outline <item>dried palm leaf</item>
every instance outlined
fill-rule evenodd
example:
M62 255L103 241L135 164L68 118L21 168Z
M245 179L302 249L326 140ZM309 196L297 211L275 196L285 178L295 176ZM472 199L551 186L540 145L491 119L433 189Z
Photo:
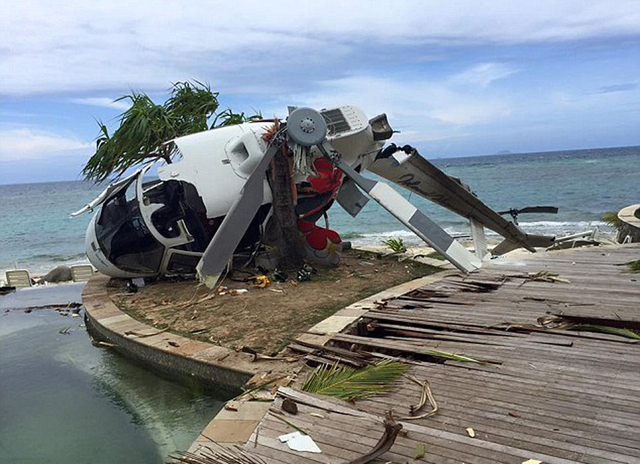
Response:
M210 445L203 446L197 453L185 452L177 452L169 457L174 460L173 462L185 464L265 464L265 461L258 456L245 451L238 447L225 447L212 442Z

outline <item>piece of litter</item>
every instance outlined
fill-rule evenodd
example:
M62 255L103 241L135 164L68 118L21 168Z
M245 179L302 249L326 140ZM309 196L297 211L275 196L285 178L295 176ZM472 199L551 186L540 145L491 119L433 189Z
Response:
M246 289L235 289L233 290L229 290L228 294L231 295L236 295L241 294L248 293L248 290Z
M317 413L311 413L308 415L322 419L323 419L326 417L321 414Z
M239 405L237 401L229 401L224 405L224 409L226 410L233 411L238 411L238 407Z
M278 439L282 442L287 444L289 448L295 451L317 453L321 453L321 450L316 444L310 436L304 435L298 431L279 436Z
M543 464L543 462L539 460L533 459L529 459L525 461L524 460L522 464Z
M426 452L424 444L420 444L416 445L414 453L414 459L420 459L424 457Z
M469 436L469 437L474 438L475 436L475 432L473 428L469 427L470 428L466 428L466 431Z

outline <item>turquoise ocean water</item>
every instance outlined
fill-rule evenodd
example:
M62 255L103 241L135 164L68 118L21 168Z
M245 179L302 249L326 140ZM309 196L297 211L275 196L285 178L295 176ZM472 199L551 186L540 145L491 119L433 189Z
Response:
M640 147L615 148L443 159L431 159L444 171L463 180L490 206L497 210L534 205L552 205L560 207L559 215L520 215L521 226L528 231L558 235L581 231L596 225L607 229L600 221L602 214L640 201ZM85 182L65 182L9 185L0 185L0 276L9 268L27 268L34 274L41 274L60 264L70 264L84 261L84 234L91 215L70 219L69 214L93 199L102 189ZM375 244L389 236L403 237L408 244L418 244L419 240L373 202L370 202L357 218L351 218L336 205L329 211L330 225L346 239L363 244ZM417 196L404 193L410 200L449 232L463 234L469 230L463 219Z

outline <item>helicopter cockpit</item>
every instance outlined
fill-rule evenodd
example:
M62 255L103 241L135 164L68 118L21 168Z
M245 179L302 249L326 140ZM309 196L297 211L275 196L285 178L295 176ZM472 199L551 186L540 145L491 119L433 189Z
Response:
M87 234L87 247L89 259L98 269L111 275L117 274L122 277L186 273L194 272L197 263L215 231L218 221L207 219L205 206L195 187L188 182L176 180L154 180L144 183L143 178L147 168L126 179L108 193L102 202L101 209L92 221Z

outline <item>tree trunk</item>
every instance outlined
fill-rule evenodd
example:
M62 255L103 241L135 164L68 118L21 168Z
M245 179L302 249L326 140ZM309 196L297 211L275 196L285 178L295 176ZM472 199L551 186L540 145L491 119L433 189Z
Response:
M297 226L297 218L295 212L295 206L292 192L293 192L291 169L288 158L284 151L280 151L275 155L272 167L272 185L274 214L279 231L277 244L279 265L283 270L299 269L304 263L305 252L299 237L299 232Z

